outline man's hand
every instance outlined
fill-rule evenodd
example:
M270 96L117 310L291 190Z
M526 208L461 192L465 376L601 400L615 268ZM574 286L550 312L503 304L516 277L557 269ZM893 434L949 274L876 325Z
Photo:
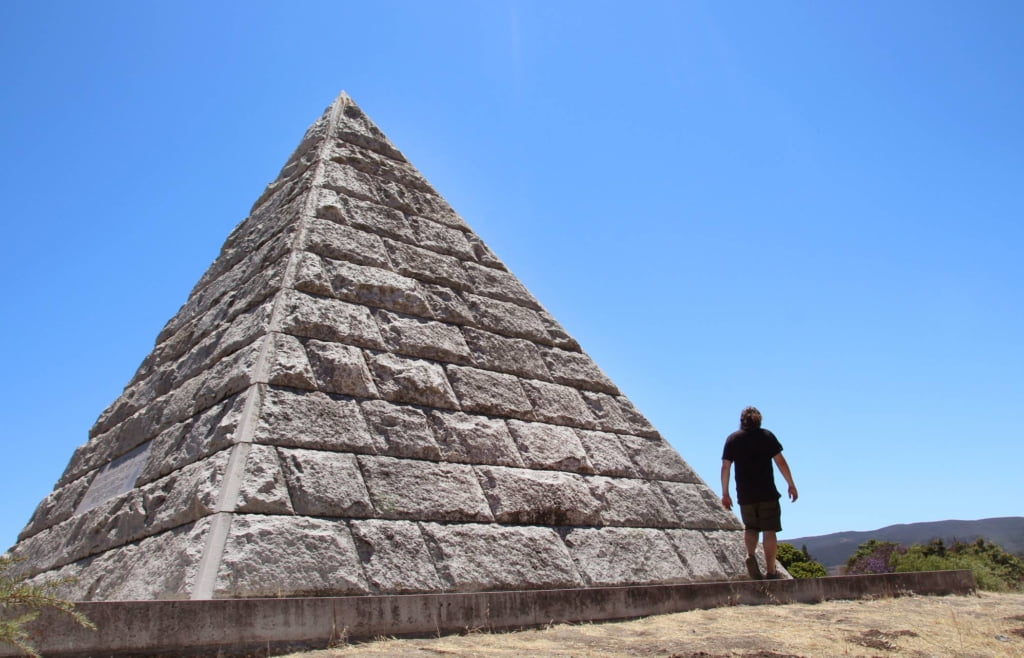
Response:
M723 507L727 510L732 510L732 500L728 493L726 493L722 496L721 500Z
M794 502L798 499L798 493L797 488L793 485L788 485L788 494L791 501Z

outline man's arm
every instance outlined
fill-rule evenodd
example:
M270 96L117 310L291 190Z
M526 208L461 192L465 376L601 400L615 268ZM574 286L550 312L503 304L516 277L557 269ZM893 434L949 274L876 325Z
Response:
M731 510L732 506L732 500L729 494L729 489L730 473L732 462L729 460L722 459L721 476L722 496L721 500L723 507L728 510Z
M781 452L774 456L774 461L780 472L786 481L788 486L788 494L792 502L795 502L798 497L798 492L796 487L788 464Z

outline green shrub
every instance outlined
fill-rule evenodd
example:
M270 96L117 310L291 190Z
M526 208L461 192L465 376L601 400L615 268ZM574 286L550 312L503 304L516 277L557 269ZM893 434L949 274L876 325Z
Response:
M30 656L36 657L40 655L31 645L25 626L37 617L43 608L52 608L68 614L76 622L86 628L95 629L94 625L83 615L74 609L74 604L58 597L53 593L57 588L74 580L70 578L49 580L39 585L26 584L23 578L9 573L12 566L22 559L0 554L0 642L11 645Z
M823 565L812 560L806 550L798 550L791 544L783 542L779 544L776 558L789 573L795 578L814 578L827 576L827 572Z

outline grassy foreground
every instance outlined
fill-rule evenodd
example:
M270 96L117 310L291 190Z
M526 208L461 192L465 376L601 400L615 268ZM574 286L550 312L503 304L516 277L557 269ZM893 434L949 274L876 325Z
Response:
M739 606L664 615L625 622L551 626L547 628L510 633L469 632L460 636L404 640L386 639L321 651L293 654L293 658L336 658L358 656L563 656L586 657L663 656L674 658L711 658L733 656L766 658L836 656L979 656L1024 657L1024 593L983 593L969 596L931 597L926 596L774 606Z

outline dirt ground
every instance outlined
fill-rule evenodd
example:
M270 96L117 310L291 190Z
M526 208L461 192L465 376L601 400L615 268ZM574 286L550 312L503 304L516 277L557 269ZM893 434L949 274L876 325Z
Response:
M717 658L721 657L772 658L834 656L891 656L1024 657L1024 593L1002 594L984 593L968 596L931 597L927 596L772 606L741 606L686 612L615 623L560 625L511 633L469 632L463 635L426 639L387 639L292 655L292 658L334 658L364 656L426 657L430 656L499 657L554 656L593 657L660 656L672 658Z

